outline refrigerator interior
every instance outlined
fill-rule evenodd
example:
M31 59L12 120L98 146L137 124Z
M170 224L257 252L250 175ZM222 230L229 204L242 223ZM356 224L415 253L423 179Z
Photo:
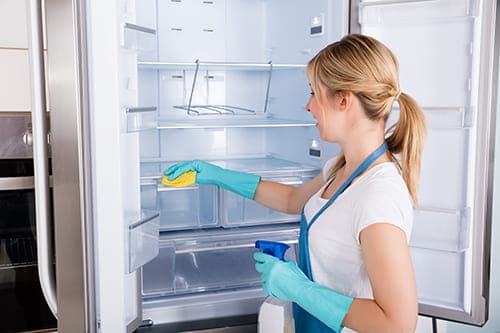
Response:
M205 160L225 168L258 174L265 179L298 186L315 177L326 160L335 156L338 147L321 142L313 119L305 109L310 89L305 73L306 62L330 41L338 39L346 33L347 2L315 1L207 1L149 0L135 3L136 21L122 24L122 46L131 53L137 53L137 80L128 84L132 87L137 86L138 100L134 107L126 108L126 132L139 134L141 209L152 214L160 231L159 255L141 268L144 317L157 323L256 313L264 296L260 290L260 278L255 270L252 256L255 240L260 239L282 241L292 245L287 256L295 258L299 216L280 213L212 185L196 185L185 188L167 187L161 184L162 171L174 163L195 159ZM187 310L202 303L213 310L202 313ZM139 256L138 264L148 260L150 256Z

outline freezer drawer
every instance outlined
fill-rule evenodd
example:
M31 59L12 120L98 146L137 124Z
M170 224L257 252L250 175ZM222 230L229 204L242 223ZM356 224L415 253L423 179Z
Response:
M160 210L160 231L165 231L191 229L215 227L218 226L217 211L217 187L212 185L199 185L182 188L165 187L154 182L150 184L143 184L141 187L142 204L143 208L156 209Z
M225 190L220 190L221 216L221 222L223 227L227 227L246 226L263 224L295 222L300 221L300 215L290 214L283 213L266 207L254 201ZM262 179L266 180L295 186L299 186L311 180L313 176L309 175L287 176L281 176L265 177Z
M222 236L215 233L200 239L181 239L162 241L159 256L142 268L142 291L144 296L151 297L174 295L212 291L256 287L260 285L260 274L255 271L255 262L252 255L256 251L254 244L257 239L264 239L280 241L296 244L297 232L295 228L293 231L280 232L266 235L261 232L254 235L244 235L232 233ZM294 245L287 252L287 258L296 259L296 250Z

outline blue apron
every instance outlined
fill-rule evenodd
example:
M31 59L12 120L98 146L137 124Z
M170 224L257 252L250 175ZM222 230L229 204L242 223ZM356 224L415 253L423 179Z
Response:
M387 143L385 142L365 159L362 164L358 167L326 203L321 208L314 216L308 224L302 209L300 228L299 245L299 251L298 266L312 282L313 280L310 263L308 240L308 233L310 228L317 219L336 199L351 183L353 179L360 175L364 171L379 157L385 152L387 151ZM295 333L330 333L335 331L327 326L296 304L293 304L295 327Z

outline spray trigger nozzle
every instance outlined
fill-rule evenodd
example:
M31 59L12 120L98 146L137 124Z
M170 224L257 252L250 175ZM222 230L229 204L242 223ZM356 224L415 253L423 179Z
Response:
M289 245L287 244L278 242L262 240L257 240L255 243L255 247L262 250L265 253L276 257L281 260L285 260L284 259L285 254L289 247Z

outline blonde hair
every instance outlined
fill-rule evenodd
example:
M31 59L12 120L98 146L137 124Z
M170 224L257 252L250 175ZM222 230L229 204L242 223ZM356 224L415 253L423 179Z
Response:
M418 189L421 166L421 157L426 130L425 119L423 112L414 99L407 94L401 92L398 80L398 62L394 55L385 45L373 38L358 34L350 34L338 41L327 46L309 61L307 68L308 77L313 89L318 90L322 87L327 88L326 97L332 97L347 92L351 92L357 96L369 119L387 121L394 101L398 100L400 108L400 116L398 122L389 128L385 134L389 152L398 165L413 201L417 206L418 198ZM345 165L345 156L341 152L330 172L331 178ZM400 154L400 162L395 158L394 154Z

